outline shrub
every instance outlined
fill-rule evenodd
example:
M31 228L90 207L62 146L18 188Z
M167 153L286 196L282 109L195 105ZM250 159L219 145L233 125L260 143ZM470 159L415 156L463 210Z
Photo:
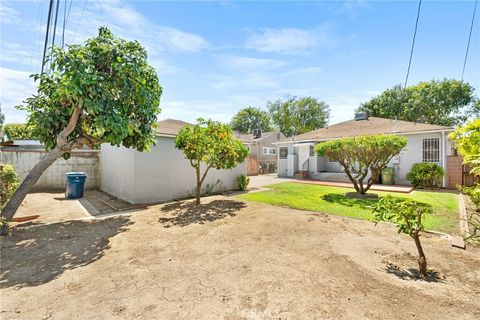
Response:
M384 221L389 221L394 223L397 225L398 233L403 233L409 235L414 241L419 255L418 259L419 271L423 276L427 276L427 263L424 251L420 241L420 233L424 230L423 219L425 214L431 214L432 210L430 206L409 199L401 200L388 196L378 201L379 202L372 206L372 210L375 217L375 222Z
M34 133L34 129L33 127L26 124L16 123L10 123L5 125L4 124L3 130L4 134L8 137L9 140L14 140L31 139L35 140L36 138Z
M411 168L407 175L407 179L416 187L422 188L427 187L441 187L441 179L444 175L444 171L442 167L437 164L433 163L429 163L415 163Z
M18 177L15 170L13 166L7 163L0 171L0 209L3 209L4 206L18 186L19 182Z
M245 191L247 188L250 180L251 179L244 174L242 174L238 176L236 180L237 184L237 189L241 191Z

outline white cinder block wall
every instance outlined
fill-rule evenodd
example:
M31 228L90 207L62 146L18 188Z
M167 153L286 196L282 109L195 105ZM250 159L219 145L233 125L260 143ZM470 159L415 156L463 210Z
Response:
M79 150L73 152L70 159L66 160L62 158L54 162L43 174L35 185L34 189L65 189L66 182L65 173L73 171L81 171L87 173L86 188L96 188L100 186L99 154L99 150ZM6 164L12 164L15 168L19 177L22 181L27 175L33 167L36 164L46 155L45 151L37 149L17 147L2 147L0 150L0 162Z
M156 144L150 152L139 152L121 147L113 147L109 145L102 145L101 178L101 189L133 204L162 202L178 198L183 198L192 195L196 184L196 178L194 169L184 157L183 151L175 149L174 138L164 137L159 137ZM236 179L239 174L246 173L246 165L243 163L231 170L220 170L210 169L206 179L201 187L205 188L207 184L216 185L215 190L220 187L224 190L236 190ZM218 179L221 183L217 184Z

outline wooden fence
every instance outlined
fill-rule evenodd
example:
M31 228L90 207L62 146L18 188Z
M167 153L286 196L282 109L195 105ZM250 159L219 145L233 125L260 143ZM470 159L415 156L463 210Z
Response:
M249 156L246 160L246 168L247 176L258 175L259 173L259 166L258 161L255 157Z

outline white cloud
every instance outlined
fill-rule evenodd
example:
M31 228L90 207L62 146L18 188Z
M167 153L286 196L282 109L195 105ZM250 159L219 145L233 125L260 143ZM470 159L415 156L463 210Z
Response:
M0 61L5 62L14 62L22 64L28 64L32 61L30 59L32 54L28 52L27 48L20 44L6 42L2 41L0 45L0 49L1 53L0 56Z
M20 24L23 22L18 12L12 8L8 6L5 2L0 2L0 19L2 24Z
M287 54L296 54L304 52L320 45L325 45L329 42L329 38L325 28L318 28L310 30L306 29L286 28L280 29L266 29L259 33L254 34L247 38L245 45L246 48L256 50L262 52L269 52Z
M2 106L2 111L6 116L5 122L24 122L25 120L24 112L15 109L14 106L21 104L31 93L35 91L35 85L33 79L29 78L30 73L25 71L14 70L8 68L0 67L0 102Z
M255 58L243 56L233 56L225 59L227 65L234 68L243 69L256 69L254 70L263 69L272 69L281 67L285 65L285 63L281 61L272 59L267 59Z

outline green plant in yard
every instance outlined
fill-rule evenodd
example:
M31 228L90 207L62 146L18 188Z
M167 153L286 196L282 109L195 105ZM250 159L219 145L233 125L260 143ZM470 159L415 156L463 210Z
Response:
M4 125L3 130L3 131L9 140L11 140L32 139L34 140L37 139L34 132L34 127L30 125L26 124L18 123L11 123Z
M377 203L372 206L372 210L375 216L377 223L380 221L389 221L396 224L398 229L398 233L403 233L409 235L414 240L418 253L418 263L420 272L423 276L427 276L427 260L420 241L420 237L421 233L424 229L423 221L424 215L433 213L431 207L421 203L407 199L403 200L396 199L392 197L388 196L379 200Z
M247 188L250 181L250 178L245 175L246 174L242 174L238 176L236 180L237 188L237 189L241 191L245 191Z
M325 156L339 163L342 167L345 173L354 186L357 193L364 194L367 192L391 159L401 151L407 144L407 138L393 135L366 135L356 137L344 138L332 140L318 144L315 148L316 153L320 156ZM370 178L367 177L370 172Z
M0 211L2 211L5 205L19 185L19 180L15 169L12 165L8 164L0 168ZM0 218L0 228L4 229L8 229L8 221L2 215Z
M33 127L34 135L39 138L49 152L41 161L36 164L12 196L1 214L8 220L12 218L25 197L42 174L59 157L69 158L71 150L85 146L95 148L104 143L147 151L156 140L155 127L160 109L159 105L162 92L155 69L147 63L147 51L136 41L128 41L115 37L107 27L100 27L98 36L87 40L83 45L71 45L64 48L54 47L46 65L53 72L33 75L34 80L39 81L37 94L27 99L19 109L26 111L28 119L27 125Z
M241 133L247 134L251 134L254 129L260 129L265 132L272 129L270 116L267 111L262 110L258 108L252 107L246 107L237 112L233 117L231 121L230 126Z
M196 125L184 127L177 136L175 143L177 148L183 151L186 159L190 161L191 166L195 169L196 177L196 205L200 204L201 188L204 181L210 169L232 169L244 161L248 154L248 149L237 139L233 135L232 129L227 125L211 120L198 119ZM202 163L204 166L204 170L202 174Z
M437 188L441 186L441 180L445 173L442 167L435 163L430 163L426 162L424 163L417 163L413 164L410 170L407 174L407 178L415 187L422 188Z

